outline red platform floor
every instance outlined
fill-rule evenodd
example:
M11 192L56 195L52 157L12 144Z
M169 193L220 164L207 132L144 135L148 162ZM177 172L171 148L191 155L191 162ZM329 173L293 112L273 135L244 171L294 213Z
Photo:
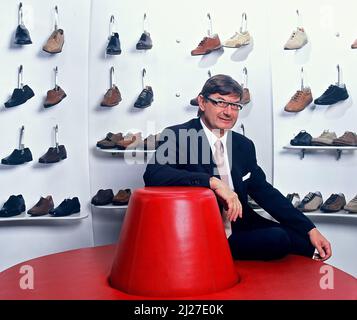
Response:
M105 246L75 250L50 255L23 262L0 273L0 300L25 299L98 299L141 300L152 300L152 297L133 296L111 288L108 283L108 279L114 255L115 245ZM229 289L212 294L188 297L179 297L180 300L212 300L261 299L296 299L300 300L341 299L348 299L357 300L357 279L350 275L336 268L332 268L334 289L321 289L320 282L324 274L322 267L326 264L304 257L291 255L279 260L266 262L260 261L235 261L235 267L241 278L240 283ZM30 265L34 270L34 290L21 290L19 283L22 276L19 269L24 265Z

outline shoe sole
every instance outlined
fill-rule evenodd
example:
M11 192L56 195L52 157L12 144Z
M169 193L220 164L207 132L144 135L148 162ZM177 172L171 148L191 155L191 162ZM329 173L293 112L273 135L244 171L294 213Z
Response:
M313 142L312 141L311 146L333 146L332 141L329 145L329 143L319 142Z
M81 212L80 211L80 209L75 209L77 210L73 211L70 213L63 215L57 215L52 213L48 213L53 217L63 217L67 216L77 213Z
M205 55L217 50L221 49L223 47L221 44L221 46L214 48L205 52L206 53L193 54L191 53L192 56L196 56Z
M351 144L340 142L338 143L333 143L333 146L340 146L353 147L357 147L357 144Z
M101 103L100 106L103 107L113 107L118 105L121 101L121 99L118 103L112 104L105 104Z
M347 100L349 97L349 96L342 98L339 100L335 102L329 103L319 103L318 101L314 101L314 104L317 105L333 105L339 102Z
M250 42L249 42L247 43L246 43L236 46L222 45L222 47L231 48L235 48L236 49L246 46L250 44Z
M335 213L340 211L343 210L343 206L342 208L336 210L330 209L325 209L321 208L320 210L323 212L328 213Z

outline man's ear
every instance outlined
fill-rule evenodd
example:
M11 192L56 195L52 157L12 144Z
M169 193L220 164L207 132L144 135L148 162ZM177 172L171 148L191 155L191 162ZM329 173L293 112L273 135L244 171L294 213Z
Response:
M198 95L198 100L197 98L199 106L199 107L201 111L204 111L205 110L204 101L204 97L202 95Z

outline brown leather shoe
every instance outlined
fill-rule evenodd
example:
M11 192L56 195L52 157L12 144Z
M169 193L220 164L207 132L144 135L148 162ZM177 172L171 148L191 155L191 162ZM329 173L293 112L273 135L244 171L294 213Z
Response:
M345 197L343 193L339 193L341 194L332 194L325 202L321 207L320 210L324 212L337 212L343 209L346 204L346 202Z
M108 107L112 107L118 105L119 103L122 99L121 94L117 86L115 85L114 85L109 89L108 89L101 103L101 106Z
M101 140L97 142L96 146L102 149L109 149L116 148L116 144L124 138L122 133L112 134L114 133L109 132L104 139Z
M53 32L48 39L46 43L43 47L43 50L48 53L55 54L60 53L62 50L64 42L64 33L63 29L58 29L54 31Z
M216 50L220 49L222 46L222 45L219 38L217 34L216 34L209 37L204 37L203 39L195 49L191 51L191 55L193 56L200 55L204 55Z
M137 133L134 134L130 133L126 134L123 139L116 143L116 147L120 150L129 149L134 149L140 145L144 144L143 143L141 131Z
M337 137L339 138L333 140L332 144L338 146L357 146L357 137L356 133L348 131L346 131L341 137Z
M127 205L129 201L131 195L131 191L130 189L126 189L124 190L119 190L117 194L114 196L112 204L115 205Z
M243 92L242 97L240 103L244 105L249 103L251 99L250 97L250 93L248 88L243 88Z
M298 90L285 107L284 110L287 112L299 112L305 109L313 100L312 94L310 89L305 87L303 91L299 90Z
M40 216L44 215L49 214L49 211L54 208L54 203L52 197L53 196L48 196L45 198L41 197L34 207L29 210L28 209L28 214L32 215L33 216Z
M47 91L47 95L46 99L44 103L44 107L47 108L55 105L59 103L67 96L63 89L59 86L57 86L57 89L55 88L51 90Z

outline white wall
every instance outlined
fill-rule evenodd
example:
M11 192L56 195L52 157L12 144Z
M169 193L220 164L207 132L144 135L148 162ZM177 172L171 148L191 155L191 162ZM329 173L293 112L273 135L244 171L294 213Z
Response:
M0 27L2 34L0 43L1 61L0 88L0 99L2 104L7 101L17 84L17 71L20 64L24 66L24 83L29 85L35 92L35 96L24 104L10 109L0 106L0 158L6 157L18 146L19 128L25 125L25 146L31 149L34 160L21 166L10 166L0 165L0 206L13 194L23 194L28 211L43 196L52 195L56 206L66 198L78 196L82 205L81 214L90 216L83 220L60 221L55 218L51 221L34 221L0 222L0 270L30 258L74 248L85 247L93 245L92 226L88 203L90 196L89 188L88 147L88 114L87 110L88 90L88 57L90 1L78 0L74 3L65 0L47 1L37 0L23 1L25 26L29 29L33 44L19 48L13 47L13 38L18 22L18 3L10 0L1 0L0 5ZM54 5L58 5L59 13L59 27L63 28L65 33L65 42L62 54L52 56L42 51L42 47L54 28ZM54 142L53 126L59 124L59 142L66 146L68 158L60 163L49 165L38 164L38 158L43 155ZM43 108L46 91L54 88L54 74L53 70L56 65L59 69L58 83L68 95L60 104L48 109Z

